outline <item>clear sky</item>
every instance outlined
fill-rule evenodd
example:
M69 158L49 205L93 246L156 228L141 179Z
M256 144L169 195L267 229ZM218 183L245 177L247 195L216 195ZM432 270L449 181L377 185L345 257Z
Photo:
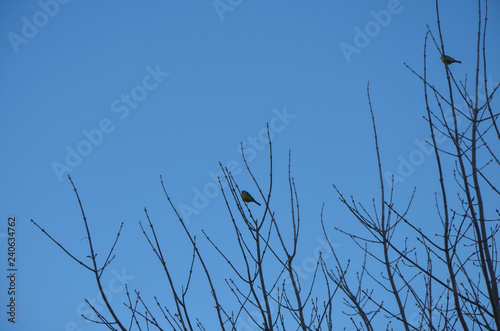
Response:
M87 261L87 242L77 200L66 176L70 173L81 197L96 246L102 256L106 255L121 222L126 223L115 251L117 257L103 277L117 307L125 300L122 281L152 300L152 294L167 298L167 282L137 223L145 220L145 206L162 237L164 248L180 285L186 275L192 251L162 191L159 175L164 178L169 194L203 248L216 278L230 277L223 261L202 237L202 228L227 251L233 248L231 220L220 193L214 190L220 163L234 168L238 185L256 195L256 187L244 169L239 148L243 141L254 173L264 188L268 183L269 156L265 143L265 127L269 121L273 137L274 183L273 208L284 223L289 220L289 196L287 178L288 151L292 150L292 169L299 195L303 225L298 261L305 261L320 244L319 218L322 202L331 234L347 259L353 243L333 230L334 225L355 232L355 222L338 200L332 185L368 204L379 192L373 136L365 88L369 80L385 173L396 173L401 202L406 200L415 186L419 187L413 217L423 223L433 221L418 214L434 208L432 192L436 191L436 173L432 157L413 159L428 135L422 84L402 63L421 73L426 23L435 31L434 1L226 1L93 1L45 0L37 1L3 1L0 5L0 156L0 241L2 274L7 274L7 217L17 217L17 324L7 322L7 277L0 279L0 330L96 330L79 316L88 310L82 300L98 296L92 274L75 263L28 221L32 218L76 256ZM460 80L474 74L477 14L475 1L446 1L441 2L441 17L447 52L463 62L451 68ZM490 1L489 53L493 59L500 53L499 1ZM430 78L438 88L446 82L438 51L431 44L428 49ZM194 298L209 331L214 321L203 312L213 303ZM490 82L500 82L500 65L490 60ZM202 281L191 290L206 294L208 290Z

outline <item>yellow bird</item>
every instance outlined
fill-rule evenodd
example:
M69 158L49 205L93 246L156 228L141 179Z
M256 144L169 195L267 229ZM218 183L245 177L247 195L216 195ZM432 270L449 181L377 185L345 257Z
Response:
M242 191L241 194L241 196L244 202L248 203L253 202L260 206L260 202L259 204L247 191Z
M449 56L445 55L444 55L440 57L442 58L441 59L444 64L449 65L453 63L461 63L461 61L456 60Z

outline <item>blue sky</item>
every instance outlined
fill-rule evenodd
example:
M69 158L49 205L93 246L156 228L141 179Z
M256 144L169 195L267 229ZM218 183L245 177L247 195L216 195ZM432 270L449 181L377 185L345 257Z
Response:
M367 203L379 193L374 145L366 91L369 80L382 153L384 171L402 175L398 188L402 203L418 185L415 218L434 208L435 171L433 158L426 156L407 172L398 171L428 136L422 84L402 63L422 73L423 43L427 23L435 33L434 1L276 1L260 2L220 0L228 10L216 9L212 1L38 1L5 1L0 4L1 57L0 76L1 141L0 230L2 253L7 251L6 233L8 216L17 216L18 296L17 324L5 321L6 279L0 280L2 304L1 330L71 330L92 330L96 327L81 320L83 298L96 297L97 289L90 274L63 253L28 220L33 219L78 257L85 259L87 247L79 208L67 175L69 171L82 199L96 245L105 256L122 221L126 224L116 249L117 257L104 279L115 290L113 305L125 299L121 281L147 295L167 292L162 272L137 224L145 221L144 206L161 232L170 261L178 264L176 277L181 282L187 271L191 250L163 194L159 178L161 174L176 207L180 209L212 265L226 265L202 238L201 229L231 250L231 227L222 194L212 190L220 163L243 169L239 144L244 143L251 158L250 166L264 187L268 184L268 153L262 138L268 121L273 132L274 208L285 221L290 214L287 175L288 151L292 150L292 169L300 199L303 224L300 261L305 260L320 244L319 214L323 203L328 224L355 231L356 224L339 202L331 184ZM451 68L460 79L474 74L477 10L474 2L441 1L442 26L448 53L463 62ZM428 68L434 85L444 87L445 77L438 51L429 44ZM492 59L499 54L499 21L492 15L489 25L489 52ZM235 177L239 186L253 193L257 191L249 175L242 169ZM488 63L491 82L500 82L499 63ZM352 242L331 230L337 244L349 248ZM498 1L490 1L490 13L499 13ZM368 30L369 37L360 40L356 32ZM356 52L345 54L345 45L356 48ZM200 310L207 305L199 299ZM7 258L1 259L2 270Z

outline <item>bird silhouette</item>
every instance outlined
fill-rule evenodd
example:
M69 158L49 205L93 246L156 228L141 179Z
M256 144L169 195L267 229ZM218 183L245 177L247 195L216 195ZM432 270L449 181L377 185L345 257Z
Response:
M242 191L241 194L241 196L244 202L249 203L249 202L253 202L260 206L260 202L259 204L247 191Z

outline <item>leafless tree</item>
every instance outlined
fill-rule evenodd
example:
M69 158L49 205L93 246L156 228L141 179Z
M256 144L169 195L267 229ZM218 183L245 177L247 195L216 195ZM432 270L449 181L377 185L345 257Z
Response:
M380 196L372 201L370 209L353 197L347 198L334 184L333 188L342 203L361 226L359 232L351 233L336 227L339 233L350 237L360 250L363 260L361 268L354 271L349 259L345 261L327 235L327 228L331 227L322 210L320 220L333 262L319 255L311 282L302 283L294 263L299 248L301 223L299 197L291 170L292 158L290 152L288 167L289 212L273 210L273 151L268 127L269 149L269 178L265 187L254 175L248 163L242 146L241 153L248 174L252 179L264 207L256 211L240 198L242 191L231 171L220 164L223 176L219 181L240 259L236 260L208 233L203 231L204 240L210 243L212 249L200 251L197 241L175 207L161 177L163 192L193 252L187 278L181 285L172 276L175 267L167 262L154 224L145 208L146 225L140 224L143 236L162 267L167 281L172 302L168 304L162 303L157 297L145 298L136 290L131 293L127 287L126 311L111 305L101 284L101 277L115 257L113 253L123 225L119 229L113 244L104 261L98 261L87 219L75 185L69 176L80 208L88 242L90 263L77 257L50 235L36 221L31 221L70 257L92 273L107 309L106 315L87 302L98 318L91 321L114 330L207 330L215 327L206 327L189 304L192 276L196 266L200 266L212 299L210 306L221 330L239 330L243 319L250 322L252 330L334 330L341 316L347 316L356 330L376 330L383 324L387 330L500 330L500 314L497 236L499 229L499 212L494 203L500 195L497 185L500 164L499 155L500 132L497 123L499 113L494 111L493 98L500 85L488 86L486 47L488 1L478 1L478 21L476 67L471 88L466 81L457 80L453 74L452 63L443 60L443 73L431 73L427 71L428 44L434 45L432 53L447 56L439 13L439 4L436 0L437 39L429 27L424 40L423 67L421 71L407 67L422 83L426 107L426 118L432 138L427 142L433 151L439 190L435 195L436 208L435 227L430 233L418 226L421 222L410 214L413 200L418 196L415 189L404 207L396 206L394 178L389 188L384 181L383 168L374 109L367 86L368 108L371 116L380 184ZM206 260L207 255L215 256L228 267L231 274L224 278L226 287L222 290L213 279L221 277ZM440 91L433 82L440 74L447 78L446 92ZM232 295L232 304L228 304L227 296L221 295L224 289ZM337 297L345 304L341 307L332 304ZM448 140L449 146L437 141Z
M495 182L500 164L497 153L500 136L497 124L499 113L493 112L492 99L500 85L489 87L487 79L486 37L488 2L478 1L478 22L476 68L472 88L467 87L467 82L457 82L450 63L442 62L447 84L447 92L440 92L433 83L435 77L427 74L427 44L429 35L441 57L447 55L439 15L439 4L436 0L438 40L429 28L425 37L423 75L406 66L422 81L431 140L427 142L433 148L440 190L436 195L437 214L435 224L439 224L441 228L434 233L424 232L418 225L421 221L407 217L415 192L409 199L408 205L402 210L394 204L394 179L391 188L385 188L374 116L368 88L368 102L372 118L380 181L380 197L378 204L374 199L371 213L363 204L345 198L335 186L340 199L367 232L366 236L359 233L347 233L367 256L383 265L386 271L378 276L364 265L361 275L367 274L387 296L374 294L372 287L347 296L351 302L349 306L357 315L362 322L358 329L373 330L373 324L368 316L373 317L381 310L387 319L387 329L393 328L409 330L500 330L500 307L498 287L498 253L496 237L499 229L498 209L491 199L485 200L485 196L498 198L499 192ZM402 245L395 238L412 231L420 246L409 248L406 240ZM344 288L348 287L334 278L346 274L337 266L337 272L329 274L333 282ZM450 148L439 147L437 135L452 143ZM418 318L409 318L408 311L418 311ZM358 288L362 288L362 277L358 277ZM446 270L445 274L435 270Z

